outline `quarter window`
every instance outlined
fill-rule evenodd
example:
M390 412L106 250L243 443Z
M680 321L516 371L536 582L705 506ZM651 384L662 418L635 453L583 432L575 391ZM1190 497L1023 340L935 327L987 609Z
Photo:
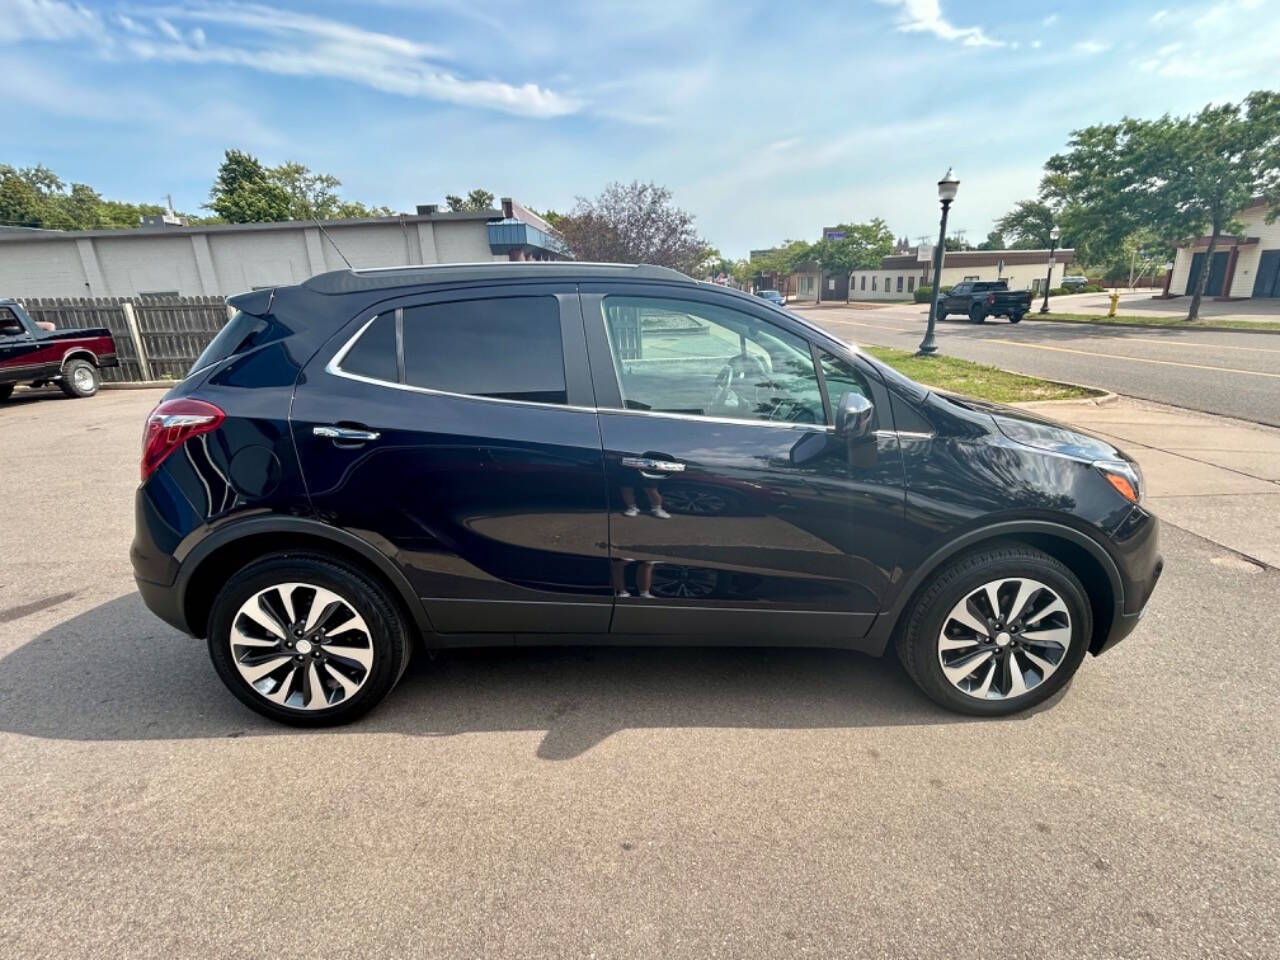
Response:
M341 368L346 372L383 381L394 382L398 381L395 316L393 312L376 317L341 361Z
M604 302L605 321L625 409L633 410L779 422L823 424L825 420L821 392L807 341L757 317L720 306L700 302L636 297L607 297Z

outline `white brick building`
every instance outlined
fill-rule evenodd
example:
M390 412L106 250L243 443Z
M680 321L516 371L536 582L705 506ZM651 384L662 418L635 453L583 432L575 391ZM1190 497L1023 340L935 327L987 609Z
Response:
M1004 278L1011 290L1029 290L1036 294L1041 293L1048 271L1049 249L1033 250L953 251L945 254L942 272L942 286L952 286L966 280L992 281ZM878 269L854 271L851 277L850 300L909 300L918 286L929 284L933 266L927 248L923 254L918 251L885 257ZM1058 287L1074 262L1074 249L1055 250L1051 287Z
M175 294L183 296L225 296L251 289L300 282L316 274L346 266L334 243L355 267L365 267L519 259L562 259L566 251L544 222L518 204L504 198L502 210L450 213L423 206L418 214L356 220L324 221L324 232L310 221L192 226L148 226L137 229L77 231L0 230L0 297L128 297L146 294Z
M1220 237L1211 267L1205 294L1210 297L1249 298L1280 298L1280 220L1270 224L1266 222L1268 207L1259 201L1236 216L1245 227L1239 235ZM1209 237L1203 237L1177 250L1167 292L1173 296L1191 295L1194 291L1193 284L1202 269Z

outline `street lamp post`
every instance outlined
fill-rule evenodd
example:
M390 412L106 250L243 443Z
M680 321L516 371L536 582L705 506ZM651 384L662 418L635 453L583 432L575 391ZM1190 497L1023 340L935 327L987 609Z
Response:
M1048 260L1043 303L1038 313L1045 314L1049 312L1049 290L1051 286L1052 273L1054 265L1054 257L1057 243L1060 237L1060 233L1059 229L1055 224L1050 231L1051 245Z
M945 250L946 227L949 208L957 193L959 182L954 176L952 169L948 168L947 172L937 185L941 208L941 216L939 240L934 254L933 279L926 333L918 349L917 356L932 356L938 352L935 337L935 328L939 290Z

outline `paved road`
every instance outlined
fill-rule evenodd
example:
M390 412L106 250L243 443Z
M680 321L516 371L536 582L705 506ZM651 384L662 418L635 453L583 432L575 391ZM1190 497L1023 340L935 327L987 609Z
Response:
M1124 394L1271 425L1280 425L1280 336L1261 333L1117 327L1026 321L1016 326L997 319L978 326L957 317L938 324L938 341L944 353L1033 375L1093 385ZM848 340L861 344L890 346L915 351L924 333L927 309L911 305L897 305L867 309L837 307L801 309L801 313Z
M1272 957L1280 955L1280 718L1273 706L1280 679L1274 622L1280 575L1175 529L1166 536L1167 572L1145 622L1116 651L1086 665L1064 697L1021 719L984 723L944 713L916 692L896 663L831 651L511 650L420 658L386 704L358 726L304 734L261 721L222 690L199 643L180 636L144 611L129 581L127 554L141 419L156 395L110 391L93 400L0 406L0 458L6 482L0 578L0 957L642 957Z

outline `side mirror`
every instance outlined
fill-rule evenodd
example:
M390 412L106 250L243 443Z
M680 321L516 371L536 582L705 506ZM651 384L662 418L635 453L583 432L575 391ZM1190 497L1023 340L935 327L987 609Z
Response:
M873 438L874 409L870 401L860 393L850 391L842 395L835 413L835 429L836 435L850 442L864 441Z

